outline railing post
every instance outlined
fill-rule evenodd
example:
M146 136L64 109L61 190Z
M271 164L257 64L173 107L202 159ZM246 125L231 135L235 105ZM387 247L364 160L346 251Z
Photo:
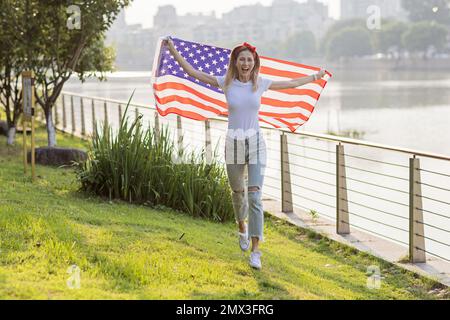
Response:
M177 115L177 124L178 146L178 154L180 155L183 149L183 140L182 125L181 116L179 115Z
M95 108L95 104L94 99L91 99L91 105L92 121L92 136L96 137L95 136L96 126L96 119Z
M340 142L336 147L336 234L350 234L350 225L348 207L348 202L346 180L345 158L344 153L344 147Z
M287 136L282 132L280 136L280 144L281 174L281 204L282 206L281 211L286 213L293 212L293 208L292 193L290 172L289 163Z
M108 124L108 116L107 107L107 103L108 102L104 101L104 123L107 124Z
M205 120L205 144L206 162L208 164L210 164L212 160L212 154L211 137L210 122L209 120Z
M156 139L158 139L160 134L159 121L159 116L158 111L155 111L154 114L155 125L154 130Z
M84 106L83 99L84 98L80 97L80 101L81 117L81 134L84 138L86 134L85 125L85 121Z
M34 112L34 116L35 120L40 121L41 121L42 115L41 117L41 112L40 108L35 108Z
M120 103L118 106L118 111L119 123L118 121L119 125L120 125L122 117L122 106Z
M67 126L67 118L66 113L65 100L65 96L63 93L62 98L62 108L63 116L62 114L63 118L63 130L65 133Z
M72 134L74 134L76 130L75 115L73 99L73 95L71 95L71 110L72 126Z
M420 163L419 159L415 157L409 159L409 198L409 258L411 263L422 263L426 262L425 246L422 205L420 177Z

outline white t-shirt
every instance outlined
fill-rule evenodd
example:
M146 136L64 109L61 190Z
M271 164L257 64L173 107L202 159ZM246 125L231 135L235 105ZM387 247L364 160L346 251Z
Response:
M228 107L228 130L227 135L236 137L240 139L254 135L259 129L258 113L260 108L262 94L270 87L272 80L266 78L258 77L258 87L257 91L253 92L253 84L251 80L245 83L241 82L237 79L234 79L228 88L227 92L224 90L225 76L216 76L217 81L221 89L224 91L227 103Z

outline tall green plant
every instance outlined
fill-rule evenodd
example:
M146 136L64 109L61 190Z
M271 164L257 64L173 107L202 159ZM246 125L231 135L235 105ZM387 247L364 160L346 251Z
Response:
M142 124L142 115L131 122L127 114L129 102L116 132L107 123L95 128L88 154L88 160L78 166L77 175L83 190L114 199L120 199L135 203L146 203L153 206L164 205L187 213L193 216L220 221L225 221L233 219L233 208L231 202L231 193L223 165L217 161L216 147L211 163L206 163L204 149L198 156L193 150L189 155L184 150L175 150L174 140L169 131L168 126L163 126L161 130L157 133L150 124L146 130Z

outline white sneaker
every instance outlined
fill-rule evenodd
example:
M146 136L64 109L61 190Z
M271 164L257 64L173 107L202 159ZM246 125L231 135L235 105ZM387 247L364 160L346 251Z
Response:
M262 265L261 264L261 259L262 253L259 251L253 251L252 253L251 251L249 262L250 266L257 269L261 269Z
M248 238L248 229L246 225L246 230L244 233L238 232L239 236L239 244L242 251L246 251L249 249L250 245L250 241Z

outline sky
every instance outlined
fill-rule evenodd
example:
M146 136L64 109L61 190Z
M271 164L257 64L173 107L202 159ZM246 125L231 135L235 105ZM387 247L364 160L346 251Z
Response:
M235 7L243 5L251 5L259 2L264 6L269 6L274 0L133 0L132 4L125 11L126 20L128 24L141 23L145 28L152 27L153 23L153 16L156 14L158 6L171 4L175 6L178 15L184 15L187 13L199 13L210 14L214 9L216 16L220 18L222 14L230 11ZM339 0L319 0L319 1L330 4L329 11L330 16L335 17L339 16ZM296 0L298 2L304 2L306 1Z

